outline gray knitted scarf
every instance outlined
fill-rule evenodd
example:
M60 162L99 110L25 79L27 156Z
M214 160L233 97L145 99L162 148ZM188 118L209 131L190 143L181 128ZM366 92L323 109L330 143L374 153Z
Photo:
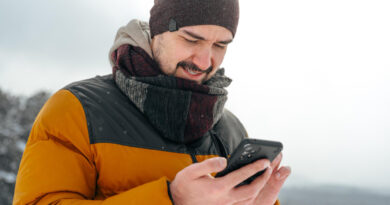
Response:
M113 69L113 75L117 85L121 90L148 119L155 129L164 137L170 140L181 143L189 143L199 139L217 123L221 117L223 112L228 93L225 88L230 85L231 79L224 75L224 69L219 69L213 77L204 83L200 85L195 82L177 77L164 75L160 70L157 64L143 49L129 45L123 45L112 53L112 61L115 62Z

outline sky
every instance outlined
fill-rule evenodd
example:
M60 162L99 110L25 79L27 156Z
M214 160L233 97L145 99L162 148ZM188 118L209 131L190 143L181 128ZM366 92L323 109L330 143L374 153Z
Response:
M229 98L226 107L235 113L246 127L250 137L282 141L284 145L284 155L283 164L291 166L293 173L285 186L300 186L314 184L337 184L377 190L390 194L390 148L390 48L390 2L386 0L340 0L312 1L308 0L250 1L240 0L240 21L234 41L229 47L223 65L234 83L228 88ZM111 69L108 60L108 52L118 28L134 18L148 21L149 12L154 0L112 0L46 1L40 0L32 1L22 0L18 1L0 1L0 88L19 95L29 95L42 89L53 92L74 81L110 73Z

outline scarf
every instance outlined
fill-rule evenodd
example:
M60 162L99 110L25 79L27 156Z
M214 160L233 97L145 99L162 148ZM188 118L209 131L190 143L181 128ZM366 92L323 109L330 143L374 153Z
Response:
M160 69L158 65L142 48L133 46L128 44L124 44L111 53L111 59L114 63L113 68L113 74L115 82L119 88L130 100L146 117L157 131L165 138L178 143L190 143L202 137L218 122L222 115L228 92L224 89L231 84L231 79L224 75L224 69L219 69L214 76L202 84L181 78L165 75Z

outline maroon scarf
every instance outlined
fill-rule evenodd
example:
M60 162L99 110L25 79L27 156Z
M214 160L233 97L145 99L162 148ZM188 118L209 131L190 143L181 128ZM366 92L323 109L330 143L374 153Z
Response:
M224 88L230 84L231 80L224 75L224 70L220 68L214 76L203 84L199 84L193 81L165 75L161 71L158 65L143 49L129 45L122 45L110 55L114 63L113 74L117 85L149 120L153 126L157 130L166 138L176 142L184 143L188 143L200 138L217 123L221 116L223 111L224 105L227 99L227 92Z

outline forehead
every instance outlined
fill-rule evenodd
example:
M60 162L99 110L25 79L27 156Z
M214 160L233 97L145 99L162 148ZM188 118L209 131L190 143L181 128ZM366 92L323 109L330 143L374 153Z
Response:
M224 27L215 25L197 25L195 26L187 26L180 28L178 32L182 34L188 35L188 33L194 34L205 39L205 40L214 41L230 41L234 38L232 34L229 30Z

